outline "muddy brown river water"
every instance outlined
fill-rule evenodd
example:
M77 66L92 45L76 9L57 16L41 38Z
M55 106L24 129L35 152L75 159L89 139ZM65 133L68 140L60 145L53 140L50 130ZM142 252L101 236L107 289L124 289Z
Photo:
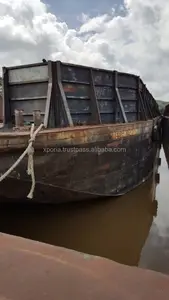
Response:
M169 170L164 155L163 151L161 151L162 164L159 170L160 174L160 184L156 187L152 178L141 186L124 196L119 198L85 203L76 203L67 205L47 206L33 205L30 200L30 205L0 205L0 231L10 234L24 237L88 253L108 258L124 264L143 267L169 274L169 174Z

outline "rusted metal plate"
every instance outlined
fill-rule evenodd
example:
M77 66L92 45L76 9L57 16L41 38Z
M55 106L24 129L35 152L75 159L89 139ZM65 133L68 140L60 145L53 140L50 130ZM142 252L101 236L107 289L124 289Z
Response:
M5 103L8 99L10 102L10 108L12 120L14 117L14 113L15 109L19 109L23 110L24 114L24 122L33 122L33 110L37 109L41 111L44 118L48 88L48 64L43 64L35 65L15 67L6 69L8 74L8 80L6 88L8 91L9 100L5 95Z
M82 68L79 66L78 65L76 66L64 64L62 64L62 80L68 82L75 82L88 83L88 84L90 83L89 70L88 68Z
M169 290L169 277L165 275L151 271L139 269L135 267L124 266L106 259L101 258L65 249L2 234L0 234L0 300L35 300L40 299L57 300L55 299L64 300L85 299L96 300L113 300L111 299L121 300L125 299L142 300L159 299L168 300Z
M9 68L9 83L21 83L30 81L41 80L48 80L48 67L46 64L42 64L39 66L27 66L24 68L17 68L19 67L13 68Z
M119 87L124 88L128 88L137 89L137 76L129 74L121 73L119 73Z
M38 135L35 142L35 148L51 147L83 145L84 144L97 142L106 140L106 139L110 141L127 137L140 135L144 131L148 130L149 134L152 131L153 121L147 121L143 122L123 124L101 125L91 126L87 126L71 127L59 129L52 129L42 130ZM30 136L29 131L20 131L18 132L0 132L0 151L5 151L15 149L22 149L27 147Z

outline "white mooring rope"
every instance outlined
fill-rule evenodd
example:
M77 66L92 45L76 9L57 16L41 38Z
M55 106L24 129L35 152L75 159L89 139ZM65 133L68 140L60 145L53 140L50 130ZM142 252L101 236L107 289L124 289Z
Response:
M42 124L38 127L36 131L34 132L35 125L33 124L32 123L30 134L30 138L29 143L26 149L25 150L17 160L4 174L0 176L0 182L1 182L15 169L26 155L26 154L28 155L28 159L27 174L31 176L32 181L32 185L29 193L27 196L27 198L32 199L35 187L35 183L34 164L34 158L33 160L34 150L33 143L35 140L37 135L40 131L43 128L44 124Z

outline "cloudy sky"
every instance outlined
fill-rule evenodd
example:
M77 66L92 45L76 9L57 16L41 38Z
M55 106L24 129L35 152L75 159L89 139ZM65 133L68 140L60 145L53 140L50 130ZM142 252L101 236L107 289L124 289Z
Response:
M58 60L106 68L121 70L134 73L141 76L156 99L169 100L169 0L103 0L57 0L44 0L44 2L39 0L0 0L0 67L4 65L9 66L24 63L31 63L41 61L42 58Z

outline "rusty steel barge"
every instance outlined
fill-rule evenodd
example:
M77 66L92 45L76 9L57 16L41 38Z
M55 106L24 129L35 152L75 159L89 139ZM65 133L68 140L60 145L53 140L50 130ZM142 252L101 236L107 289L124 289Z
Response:
M146 180L152 174L154 167L158 160L160 144L161 116L156 102L141 79L137 76L120 72L93 68L53 61L43 63L3 68L3 82L4 124L0 131L0 174L4 174L17 160L28 145L30 137L30 127L33 122L37 128L42 121L43 127L36 137L35 141L31 139L35 152L30 164L34 166L35 178L32 195L33 201L42 202L56 202L79 201L92 198L116 196L126 193ZM5 177L0 176L0 202L5 198L16 200L27 199L33 176L33 171L27 174L27 154L14 169Z

